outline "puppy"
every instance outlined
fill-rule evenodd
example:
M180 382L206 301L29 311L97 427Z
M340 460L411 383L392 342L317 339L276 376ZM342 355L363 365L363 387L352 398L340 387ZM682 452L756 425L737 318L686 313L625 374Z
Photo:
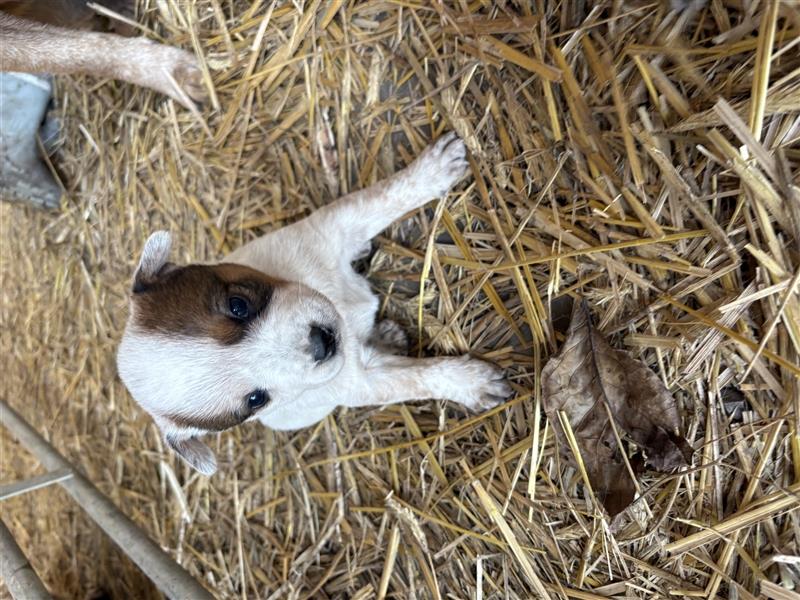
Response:
M451 132L425 150L410 166L378 184L346 196L322 208L305 219L248 243L218 264L178 266L168 262L172 237L166 232L155 232L146 242L134 276L129 319L118 352L118 373L136 401L153 416L169 446L190 465L207 476L216 471L216 460L211 450L198 438L205 433L222 431L254 418L276 430L292 430L315 424L338 406L357 407L390 404L419 399L448 399L476 411L501 403L512 392L498 367L468 356L416 359L397 354L405 344L404 332L393 321L374 322L379 302L365 279L353 270L351 263L369 249L370 239L408 212L443 194L466 173L465 144Z

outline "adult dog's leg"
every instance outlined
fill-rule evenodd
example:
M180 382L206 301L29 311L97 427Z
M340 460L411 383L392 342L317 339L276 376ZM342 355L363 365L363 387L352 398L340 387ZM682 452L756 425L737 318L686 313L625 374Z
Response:
M61 74L84 73L118 79L156 90L184 103L183 91L190 99L203 100L205 93L200 70L193 55L181 49L156 43L141 37L127 38L112 34L72 30L34 22L0 13L0 71Z

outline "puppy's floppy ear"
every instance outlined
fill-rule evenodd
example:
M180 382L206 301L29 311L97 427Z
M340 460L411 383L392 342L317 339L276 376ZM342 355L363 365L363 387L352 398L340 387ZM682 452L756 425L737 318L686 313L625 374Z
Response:
M165 266L170 266L167 260L169 257L172 239L170 233L166 231L155 231L147 240L142 251L139 263L134 274L133 289L134 293L140 292L145 290L149 284L156 280L157 276L161 273Z
M204 475L209 476L213 475L217 469L216 458L211 449L196 437L182 437L178 435L170 433L165 435L165 439L168 445L185 461L193 468Z

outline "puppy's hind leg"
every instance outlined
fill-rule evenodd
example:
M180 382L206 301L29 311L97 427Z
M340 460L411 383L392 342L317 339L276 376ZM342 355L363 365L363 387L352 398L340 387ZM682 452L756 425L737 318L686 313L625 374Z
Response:
M380 350L389 354L405 355L408 351L409 345L409 340L407 334L397 322L389 319L384 319L375 324L370 341L370 343Z

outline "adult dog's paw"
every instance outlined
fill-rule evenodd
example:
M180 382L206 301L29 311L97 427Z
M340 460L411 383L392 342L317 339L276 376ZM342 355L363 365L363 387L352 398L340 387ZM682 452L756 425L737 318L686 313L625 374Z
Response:
M144 87L149 87L169 96L184 105L190 104L186 100L202 103L208 98L199 64L195 56L189 52L175 47L154 42L142 37L125 40L126 49L136 52L136 59L114 73L114 76Z

